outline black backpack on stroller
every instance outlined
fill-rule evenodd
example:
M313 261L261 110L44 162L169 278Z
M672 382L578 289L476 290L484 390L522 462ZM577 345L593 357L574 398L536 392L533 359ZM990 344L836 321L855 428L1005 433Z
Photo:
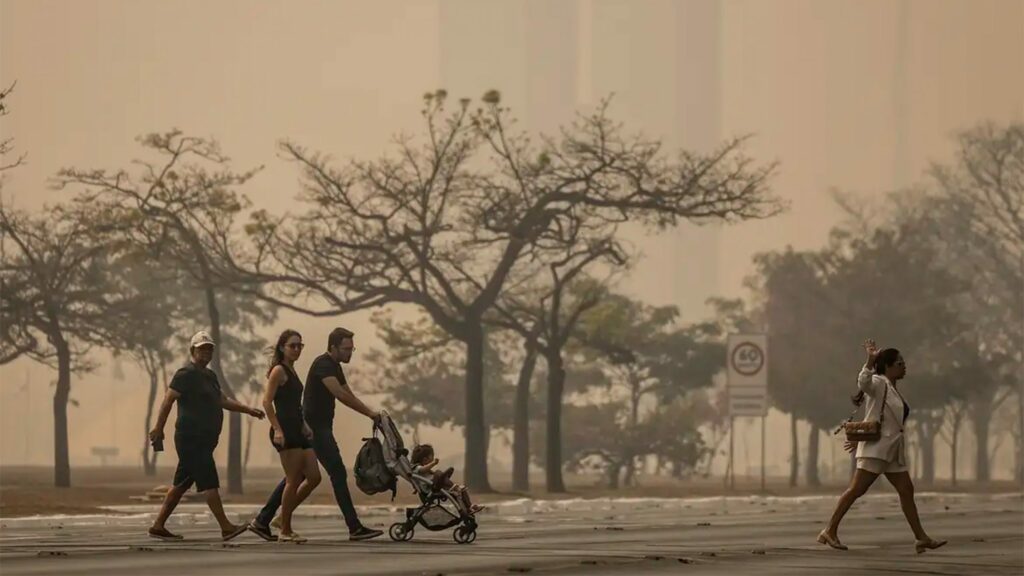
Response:
M406 521L393 523L389 529L389 535L393 541L411 541L417 524L431 531L439 531L454 527L453 535L455 542L466 545L475 541L477 534L476 517L463 505L462 498L442 486L449 481L453 468L435 477L414 474L400 432L388 413L382 410L379 418L373 422L373 438L364 438L364 444L356 459L355 474L357 486L365 493L372 494L391 490L393 500L397 490L397 478L401 477L410 483L421 502L419 506L406 508Z
M355 466L355 478L357 486L361 491L369 495L391 491L393 501L397 492L397 476L387 465L382 444L376 436L376 429L374 436L370 438L364 438L364 443L357 456Z

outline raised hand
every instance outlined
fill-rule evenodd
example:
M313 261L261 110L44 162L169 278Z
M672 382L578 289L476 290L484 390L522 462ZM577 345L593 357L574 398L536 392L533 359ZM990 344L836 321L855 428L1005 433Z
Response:
M877 356L879 354L879 350L874 340L869 338L865 341L863 345L866 352L868 356L869 361L873 361Z

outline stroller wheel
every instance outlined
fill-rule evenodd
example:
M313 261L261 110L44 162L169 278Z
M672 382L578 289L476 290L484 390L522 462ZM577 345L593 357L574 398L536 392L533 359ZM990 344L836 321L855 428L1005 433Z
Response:
M456 543L463 544L468 544L474 542L477 535L476 530L467 526L458 526L453 533L453 537Z
M410 541L414 535L414 528L409 528L407 529L404 523L393 523L389 529L389 536L394 541Z

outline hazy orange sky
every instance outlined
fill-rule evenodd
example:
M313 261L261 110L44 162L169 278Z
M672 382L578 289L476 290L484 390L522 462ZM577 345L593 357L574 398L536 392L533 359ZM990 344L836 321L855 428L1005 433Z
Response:
M50 189L47 179L63 166L121 168L140 155L136 135L175 128L218 139L237 167L267 166L245 190L259 207L296 212L297 173L276 156L275 142L286 137L340 159L380 156L396 132L419 133L421 94L443 86L457 99L497 88L528 128L550 132L613 92L612 117L670 144L703 147L731 135L754 134L747 151L757 159L782 162L772 187L792 204L785 216L715 231L685 229L650 239L630 230L631 237L646 255L623 288L656 304L677 303L688 320L702 318L704 299L711 294L739 295L753 253L793 245L804 249L821 245L838 216L827 191L834 188L875 195L917 182L930 161L948 161L954 132L984 120L1024 120L1024 3L1019 0L729 0L719 3L648 0L483 1L111 1L0 0L0 83L18 82L1 127L29 162L5 177L4 201L32 211L67 194ZM134 368L125 366L126 381L115 381L106 366L74 382L72 396L82 403L71 411L72 463L92 463L89 446L118 442L125 464L137 462L146 389ZM21 360L2 369L0 461L50 463L52 459L51 371ZM316 351L329 327L341 321L360 333L362 348L374 343L366 313L338 320L314 320L289 314L265 331L268 338L287 325L301 330ZM256 439L256 464L272 462L270 447ZM32 380L31 408L23 383ZM785 459L786 446L768 457ZM103 410L116 397L113 415Z

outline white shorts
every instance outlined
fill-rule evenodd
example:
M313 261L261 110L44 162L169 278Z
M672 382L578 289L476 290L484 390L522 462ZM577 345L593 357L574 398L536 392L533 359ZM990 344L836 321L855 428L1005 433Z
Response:
M880 458L862 457L857 457L857 468L876 474L907 472L908 468L906 464L899 464L898 460L888 461Z

